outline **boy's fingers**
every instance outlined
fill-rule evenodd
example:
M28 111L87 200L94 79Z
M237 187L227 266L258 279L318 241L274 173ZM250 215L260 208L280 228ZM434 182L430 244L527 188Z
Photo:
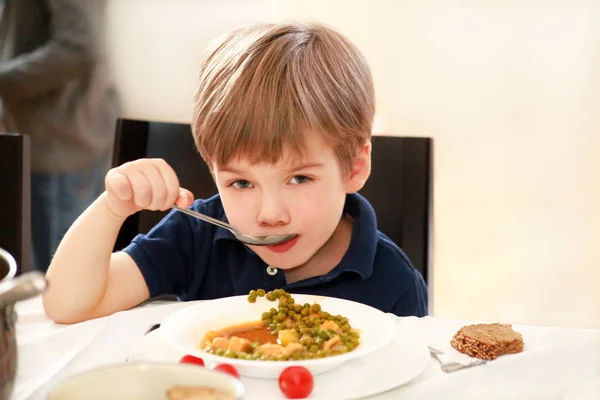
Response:
M134 196L134 202L137 207L144 209L151 203L152 195L152 188L150 183L144 174L138 170L133 170L129 172L128 177L132 187Z
M167 189L164 181L158 169L155 165L148 165L139 171L145 176L149 183L151 188L150 201L146 208L152 210L157 210L161 208L164 203L167 196Z
M106 190L112 193L120 200L125 201L133 199L133 193L131 185L126 175L114 170L110 170L107 174L105 181Z
M187 208L192 205L194 201L194 197L192 193L189 190L182 188L179 189L179 194L175 203L180 207L183 208Z
M161 206L161 210L166 210L170 208L176 201L179 195L179 190L180 190L178 177L174 171L164 160L160 160L157 164L157 168L162 177L165 184L167 193L163 203Z

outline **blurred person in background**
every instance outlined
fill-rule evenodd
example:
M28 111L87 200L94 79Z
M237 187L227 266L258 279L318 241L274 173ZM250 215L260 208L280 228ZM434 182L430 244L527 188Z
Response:
M3 112L2 121L5 131L29 135L31 143L31 205L34 269L45 271L60 240L71 224L104 189L104 177L109 167L116 122L120 110L118 96L110 75L104 44L105 0L0 0L0 96Z

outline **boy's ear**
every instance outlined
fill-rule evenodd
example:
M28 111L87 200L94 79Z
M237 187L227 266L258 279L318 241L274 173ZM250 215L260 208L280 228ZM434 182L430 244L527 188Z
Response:
M371 169L371 151L372 147L370 139L365 142L365 143L357 153L354 159L350 173L348 177L346 189L347 193L354 193L361 190L370 175Z

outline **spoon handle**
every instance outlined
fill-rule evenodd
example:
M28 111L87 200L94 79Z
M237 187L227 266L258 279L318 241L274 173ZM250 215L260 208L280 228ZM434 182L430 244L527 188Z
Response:
M175 205L171 207L176 210L194 217L210 223L228 230L234 234L238 234L236 229L230 225L224 222L219 220L197 212L189 209L185 209Z

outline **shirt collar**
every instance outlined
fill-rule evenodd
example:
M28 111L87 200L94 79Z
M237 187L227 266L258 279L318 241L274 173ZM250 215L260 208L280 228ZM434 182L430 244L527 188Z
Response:
M378 235L375 211L367 200L357 193L347 195L344 209L344 213L350 216L353 220L353 224L350 244L344 256L338 265L334 269L324 276L319 277L328 280L332 279L344 272L353 272L358 274L362 279L366 279L370 277L372 273L377 244ZM237 241L231 232L221 227L217 227L213 240L213 244L225 239ZM224 222L228 222L224 211L215 217ZM243 246L247 249L250 250L247 246Z

